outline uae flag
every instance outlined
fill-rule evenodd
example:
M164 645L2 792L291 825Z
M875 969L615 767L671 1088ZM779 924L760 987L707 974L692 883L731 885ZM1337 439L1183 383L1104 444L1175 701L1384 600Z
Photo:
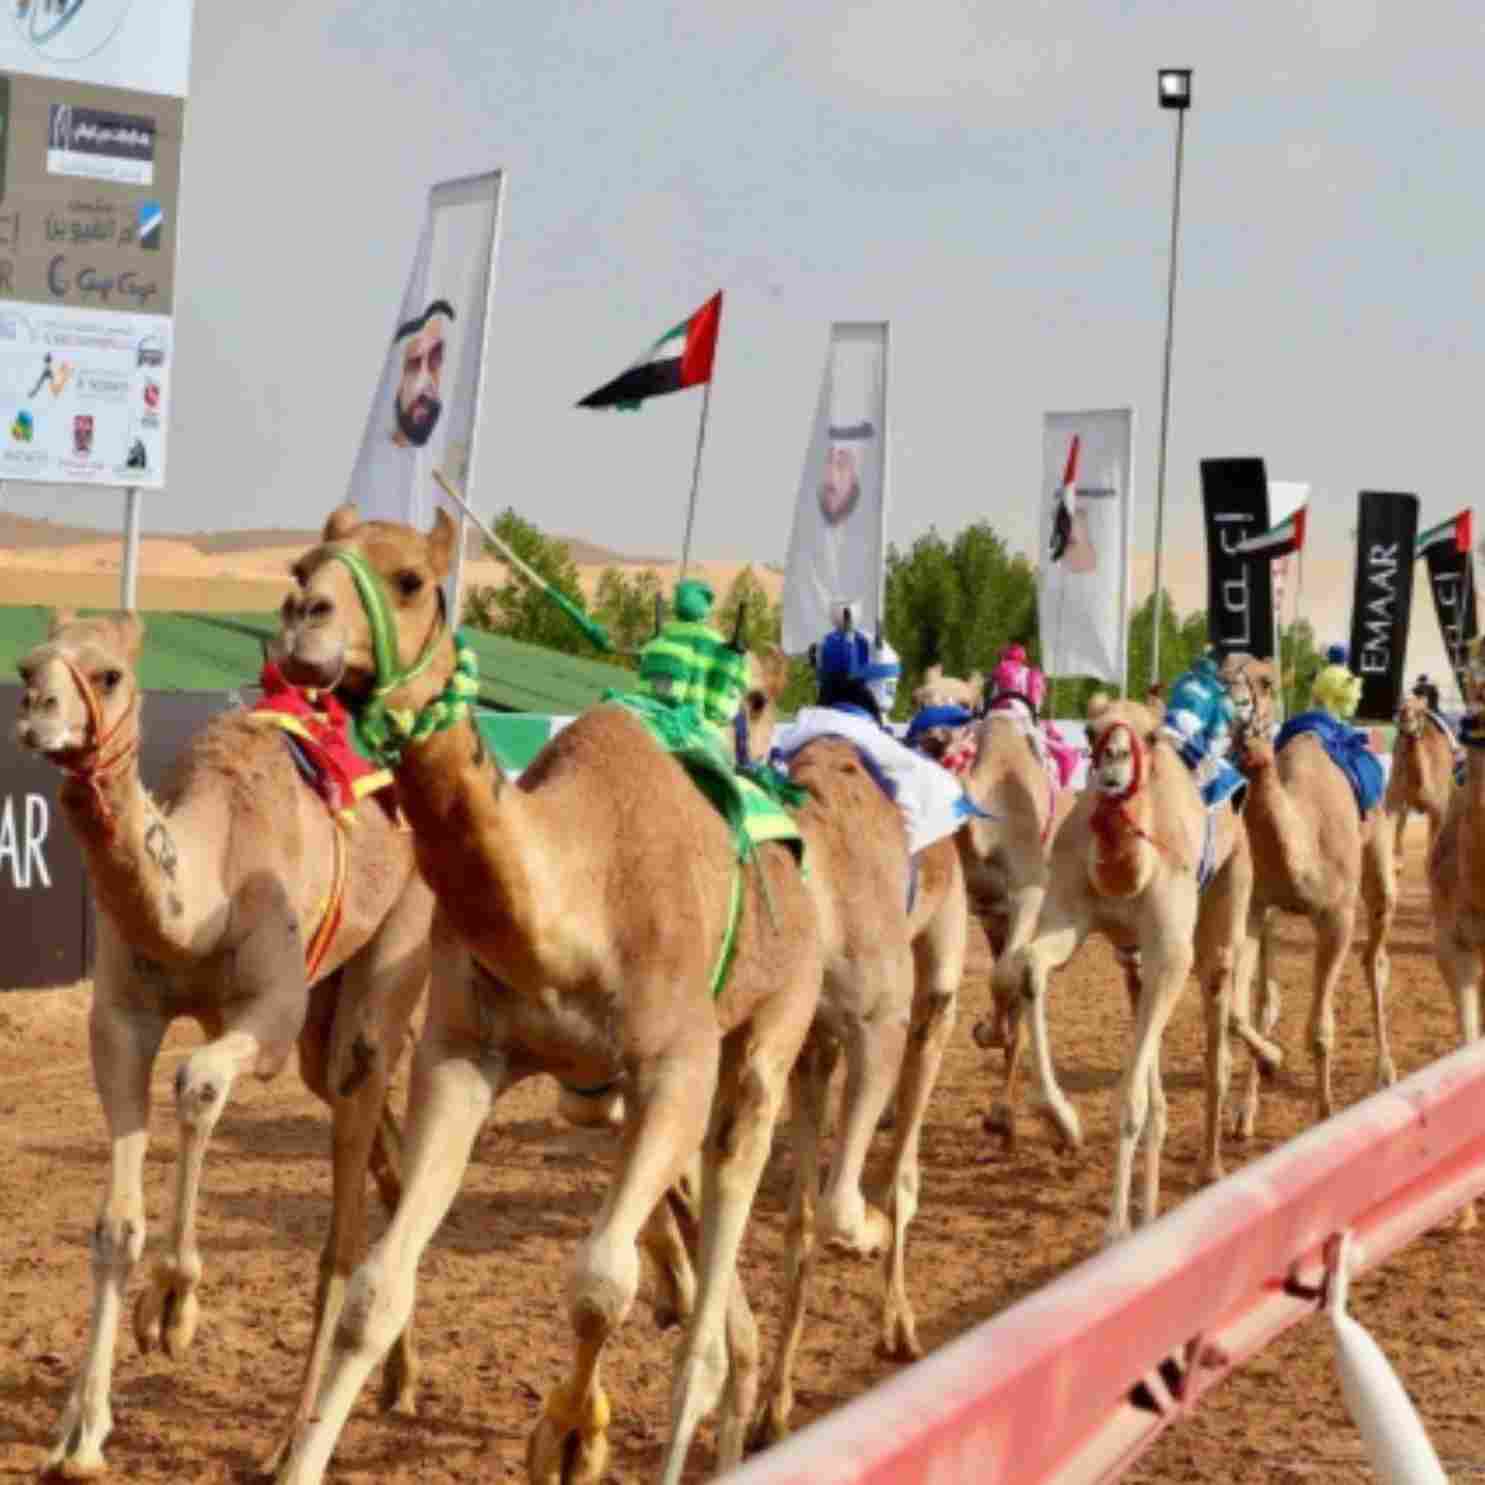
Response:
M1301 550L1305 540L1307 505L1302 505L1285 519L1269 529L1234 545L1230 550L1236 555L1258 558L1276 559Z
M646 398L704 384L711 380L722 305L722 292L718 292L690 317L668 331L623 373L580 400L579 407L636 410Z
M1468 554L1472 544L1472 509L1466 509L1457 515L1422 532L1417 538L1415 552L1417 556L1424 556L1430 547L1441 546L1461 554Z

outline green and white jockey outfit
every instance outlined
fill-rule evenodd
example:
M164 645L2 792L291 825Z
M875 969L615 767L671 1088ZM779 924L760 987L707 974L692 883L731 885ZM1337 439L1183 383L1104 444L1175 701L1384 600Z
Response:
M678 584L675 595L676 619L662 628L659 634L640 651L639 672L643 692L674 705L693 707L709 725L720 730L729 727L749 684L747 656L733 649L706 621L715 596L707 583L691 578Z

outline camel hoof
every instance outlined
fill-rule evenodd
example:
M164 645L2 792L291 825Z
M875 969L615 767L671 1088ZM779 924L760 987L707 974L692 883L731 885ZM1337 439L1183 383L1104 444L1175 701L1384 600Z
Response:
M1378 1068L1378 1081L1377 1085L1379 1089L1390 1087L1396 1084L1398 1077L1394 1061L1389 1057L1380 1062Z
M1069 1108L1062 1112L1049 1105L1041 1105L1037 1111L1047 1125L1053 1137L1053 1142L1059 1153L1070 1154L1080 1152L1082 1145L1081 1125L1075 1110Z
M49 1458L42 1472L44 1477L79 1480L99 1478L108 1471L101 1449L92 1449L59 1458L53 1456Z
M971 1034L976 1045L983 1050L989 1051L1005 1045L1003 1033L998 1022L993 1022L989 1019L981 1019L975 1023Z
M176 1276L167 1270L158 1268L136 1303L134 1314L134 1327L137 1344L144 1355L159 1346L172 1361L181 1361L193 1341L199 1321L199 1305L193 1288L182 1288Z
M877 1348L878 1355L884 1359L902 1362L911 1362L922 1358L923 1351L916 1335L915 1318L909 1313L901 1313L888 1321Z
M586 1412L570 1405L565 1388L558 1388L549 1396L542 1416L528 1441L527 1466L532 1485L599 1485L605 1471L609 1454L607 1432L611 1415L609 1402L602 1389L595 1389Z
M408 1417L417 1415L417 1369L405 1348L403 1341L399 1340L388 1354L384 1363L378 1397L378 1407L382 1413Z
M789 1417L792 1412L793 1398L791 1393L785 1397L772 1399L760 1410L748 1434L746 1450L750 1453L756 1453L781 1441L789 1435Z
M1016 1143L1016 1131L1014 1110L1007 1103L995 1103L983 1118L982 1125L983 1130L987 1135L1000 1138L1007 1150L1013 1149Z
M889 1249L892 1241L892 1226L885 1212L867 1201L860 1225L853 1228L837 1228L824 1237L824 1245L829 1251L865 1259L876 1259Z

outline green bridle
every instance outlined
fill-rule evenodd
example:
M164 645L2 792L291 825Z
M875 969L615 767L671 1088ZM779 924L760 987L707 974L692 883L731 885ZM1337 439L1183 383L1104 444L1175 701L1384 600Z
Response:
M396 766L408 744L419 742L466 719L478 691L478 660L460 631L454 632L455 667L443 691L418 712L388 706L387 696L422 675L431 663L447 624L440 622L417 659L405 669L400 666L395 628L386 591L379 575L358 552L342 548L331 549L327 557L344 565L351 575L371 629L376 682L368 700L353 713L356 736L365 754L384 767Z

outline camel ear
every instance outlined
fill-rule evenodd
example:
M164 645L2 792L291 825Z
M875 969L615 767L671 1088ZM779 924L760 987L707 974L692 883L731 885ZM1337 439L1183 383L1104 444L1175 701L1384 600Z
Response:
M788 657L778 645L770 645L757 660L761 688L771 701L776 701L787 686L790 667Z
M922 685L925 688L933 686L942 680L943 674L942 666L937 662L928 666L924 671Z
M62 630L76 621L78 616L76 610L71 608L55 608L50 614L48 624L48 638L55 638Z
M325 543L347 539L360 523L360 515L355 505L348 502L339 506L330 514L323 529L322 539Z
M1087 719L1091 722L1103 714L1111 704L1110 699L1106 693L1097 692L1089 698L1086 713Z
M144 644L146 629L144 622L136 610L128 610L118 616L117 625L126 655L132 667L137 665Z
M967 679L966 684L968 689L971 709L977 709L983 700L985 683L985 678L982 672L974 671Z
M446 510L441 507L436 510L433 526L428 534L428 558L436 579L442 579L451 569L457 537L456 525Z

